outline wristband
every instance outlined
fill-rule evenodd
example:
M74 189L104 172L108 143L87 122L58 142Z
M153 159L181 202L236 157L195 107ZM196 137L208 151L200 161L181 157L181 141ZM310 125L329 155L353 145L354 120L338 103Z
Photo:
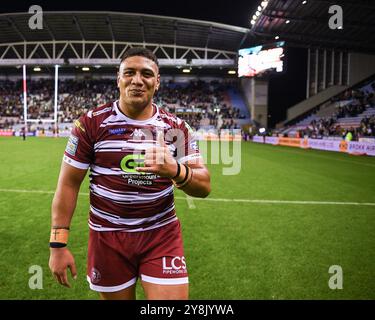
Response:
M190 169L188 166L184 165L186 167L187 173L184 180L179 183L174 183L174 184L178 189L182 188L190 183L193 177L193 169Z
M189 167L185 164L182 165L184 166L186 170L184 179L182 181L178 182L176 180L175 185L180 185L182 184L188 179L189 175L189 171L190 171Z
M177 163L177 173L174 177L170 178L173 180L179 177L179 176L181 172L181 167L180 163L176 161Z
M49 246L52 248L61 248L66 246L68 241L69 233L69 228L65 227L52 227L51 231L50 238Z

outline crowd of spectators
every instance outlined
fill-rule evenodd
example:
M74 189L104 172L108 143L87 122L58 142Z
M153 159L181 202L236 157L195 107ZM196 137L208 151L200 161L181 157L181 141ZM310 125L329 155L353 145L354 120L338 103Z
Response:
M307 127L297 132L300 137L305 136L313 138L318 138L331 136L344 137L350 131L354 139L356 139L363 137L371 137L375 136L374 122L375 116L361 118L360 125L353 127L354 126L349 127L341 126L338 120L341 118L350 117L354 118L357 117L369 108L375 108L375 82L373 82L367 87L371 90L357 89L348 89L342 94L331 99L331 102L337 104L337 110L329 117L313 119Z
M189 121L190 125L196 129L200 127L203 119L207 119L207 125L220 129L234 129L239 127L233 119L240 119L245 117L238 108L231 105L228 96L227 92L235 84L227 84L216 81L206 82L198 80L192 81L187 84L178 84L171 82L163 83L156 98L157 103L168 111L176 114L183 119Z
M331 99L331 102L344 101L353 100L351 101L356 101L357 104L362 105L369 105L373 107L375 106L375 98L374 94L375 90L375 81L369 85L369 90L365 89L349 89L345 91L341 94L336 96Z
M216 81L208 82L198 80L180 84L171 81L163 82L154 100L158 105L186 120L193 128L198 129L204 123L219 129L228 129L239 128L235 120L244 117L237 108L231 105L227 91L234 84L227 84ZM96 79L84 80L67 79L59 81L58 110L58 123L70 123L92 107L101 105L118 98L118 88L114 79ZM50 79L41 79L39 80L28 81L28 94L27 98L28 110L28 118L39 120L53 118L54 106L54 81ZM23 104L22 81L0 81L0 118L4 118L0 123L0 128L9 127L23 121Z
M326 136L335 135L337 129L335 125L334 127L335 119L332 117L325 119L324 118L316 120L316 119L312 120L309 126L305 129L303 133L300 133L301 136L307 135L310 137Z
M336 112L333 116L334 118L353 117L357 116L359 114L363 113L366 109L366 105L362 104L355 104L351 103L343 106L339 106Z
M358 134L365 136L375 136L375 117L374 115L370 117L366 117L361 120L360 126L358 129Z
M332 136L341 137L345 137L349 130L352 134L354 140L364 137L375 137L375 115L370 117L364 117L361 121L359 126L355 127L351 126L350 128L344 127L337 123L335 118L330 118L315 120L312 121L309 126L302 130L299 130L298 134L300 137L307 136L313 138L319 138Z
M0 117L19 117L23 113L22 108L22 82L20 81L15 82L5 80L7 81L1 81L0 90Z

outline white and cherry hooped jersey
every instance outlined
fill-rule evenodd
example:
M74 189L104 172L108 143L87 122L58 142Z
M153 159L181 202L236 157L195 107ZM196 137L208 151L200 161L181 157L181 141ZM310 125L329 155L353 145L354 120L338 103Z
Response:
M145 150L150 147L156 145L157 135L161 130L164 134L164 141L175 158L181 163L201 157L196 141L188 124L177 117L153 105L154 113L150 119L139 121L129 118L120 111L117 101L89 111L76 120L64 154L63 160L70 165L80 169L90 169L90 212L89 225L91 229L98 231L126 231L130 232L150 230L167 224L177 220L175 210L172 180L153 174L147 174L136 172L135 167L142 166Z

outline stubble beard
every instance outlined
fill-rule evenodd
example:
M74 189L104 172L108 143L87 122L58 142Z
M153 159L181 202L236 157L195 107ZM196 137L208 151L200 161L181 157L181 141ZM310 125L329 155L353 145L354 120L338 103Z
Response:
M123 97L120 96L120 102L121 106L125 109L125 114L127 110L131 112L131 113L135 112L140 113L145 110L147 109L147 107L151 105L152 99L136 97L127 96Z

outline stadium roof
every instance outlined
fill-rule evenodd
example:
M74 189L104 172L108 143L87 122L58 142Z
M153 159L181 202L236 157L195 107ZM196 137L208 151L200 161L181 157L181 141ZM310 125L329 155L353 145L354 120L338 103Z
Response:
M143 14L111 12L43 12L43 20L44 26L43 30L31 30L28 24L31 14L25 13L0 14L0 42L38 41L59 40L86 40L90 41L102 40L166 44L193 47L206 47L223 50L233 51L237 50L249 29L212 22L172 17Z
M0 60L13 59L17 60L26 59L77 59L96 59L117 60L128 46L144 45L152 47L158 57L167 60L175 66L179 59L194 60L214 60L220 64L230 61L235 61L238 49L249 44L248 34L250 29L212 22L173 17L144 14L112 12L67 12L43 12L43 29L32 30L29 26L29 20L32 14L26 13L18 13L0 14Z
M215 22L174 17L135 13L92 11L43 11L43 29L32 30L29 26L30 13L10 13L0 14L0 66L39 65L63 64L70 67L88 65L116 66L122 54L129 46L146 46L153 50L161 61L161 67L187 66L209 68L236 68L237 49L284 39L288 45L306 47L335 48L343 50L375 53L375 24L373 20L375 13L375 0L364 0L259 0L260 10L253 25L249 29ZM329 7L337 3L343 8L343 29L331 30L327 24L331 15L328 11Z
M335 48L352 51L375 53L375 0L308 0L304 1L300 0L270 0L268 1L263 1L266 6L255 19L255 23L251 29L251 34L264 42L268 42L278 36L280 40L286 40L288 44L307 47L312 46L330 48ZM332 15L328 11L331 5L340 5L343 12L343 28L333 30L329 28L328 22Z

